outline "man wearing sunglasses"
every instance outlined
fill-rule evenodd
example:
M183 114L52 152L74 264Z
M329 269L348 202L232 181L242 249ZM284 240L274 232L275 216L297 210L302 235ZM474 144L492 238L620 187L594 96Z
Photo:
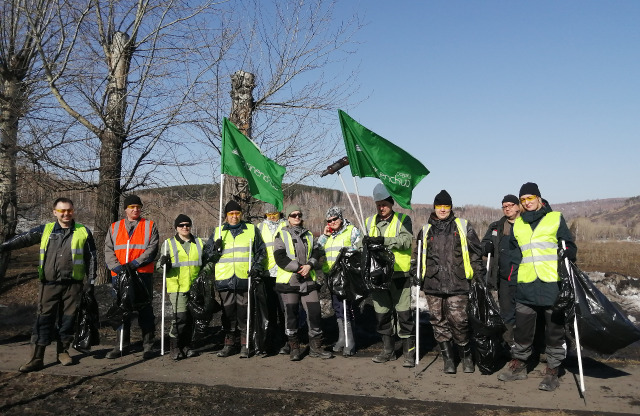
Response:
M517 196L509 194L502 199L502 208L504 215L501 219L490 224L486 233L481 242L483 247L483 256L491 255L489 279L488 285L491 290L497 290L501 316L507 329L502 336L509 346L513 346L513 334L515 319L515 300L516 282L508 279L511 272L511 260L509 254L509 237L512 231L513 224L520 214L520 202Z
M105 240L105 261L112 274L112 283L115 287L118 274L124 270L134 279L139 279L140 285L135 285L139 290L135 292L135 307L138 312L138 323L142 332L143 344L143 359L153 358L153 346L155 334L155 318L152 305L154 261L157 255L159 244L159 235L154 221L149 220L142 217L143 204L139 196L131 194L125 197L123 203L126 217L114 223L109 227ZM130 334L131 320L129 315L124 320L122 324L117 330L116 346L106 354L106 358L114 359L128 353L130 342Z
M37 318L34 324L31 340L33 351L31 360L18 369L22 372L37 371L43 369L45 348L49 345L55 336L57 326L57 361L63 365L71 365L73 361L68 352L75 335L76 310L81 298L83 288L88 291L92 291L96 275L96 264L95 245L91 232L81 224L75 222L73 202L67 198L58 198L53 205L53 211L56 221L36 227L3 243L0 247L0 252L23 248L40 243L40 260L38 268L40 283L37 311Z

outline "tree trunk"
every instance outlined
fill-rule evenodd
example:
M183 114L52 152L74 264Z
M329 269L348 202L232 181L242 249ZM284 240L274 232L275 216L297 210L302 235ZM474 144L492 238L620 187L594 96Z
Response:
M113 37L109 62L109 84L107 88L107 105L105 117L105 128L100 137L101 142L98 190L95 214L95 235L99 267L98 278L98 284L106 283L110 277L105 265L104 244L108 229L112 223L118 219L121 190L120 186L122 165L123 147L125 138L124 123L127 106L126 98L129 67L132 55L128 35L121 32L116 32Z
M241 70L234 73L231 77L232 84L231 95L232 102L229 120L246 136L251 138L252 115L254 107L253 90L255 87L255 75ZM242 206L245 220L250 218L250 209L252 205L252 199L248 187L247 181L242 178L230 177L226 176L225 180L224 195L225 201L235 200Z
M0 212L0 244L14 236L17 223L17 196L16 189L17 185L16 172L18 122L24 100L22 84L18 79L3 79L3 88L4 96L0 102ZM10 252L0 254L0 279L4 278L10 254Z

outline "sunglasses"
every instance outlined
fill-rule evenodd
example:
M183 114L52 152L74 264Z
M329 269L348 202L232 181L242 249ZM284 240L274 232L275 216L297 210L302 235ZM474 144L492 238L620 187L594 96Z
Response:
M302 218L303 214L301 213L297 213L299 214L291 214L290 213L289 218Z
M502 209L507 209L512 208L517 204L509 203L511 204L506 204L502 206Z
M72 214L74 213L74 209L55 209L56 212L63 214Z
M539 197L535 195L531 195L527 197L524 197L520 198L520 202L523 203L527 202L531 202Z
M177 228L190 228L191 226L191 224L187 223L181 223L183 224L179 224L178 223Z
M333 217L335 218L331 218L326 220L327 224L334 222L340 219L338 218L340 217Z
M136 209L140 209L141 211L142 207L141 205L129 205L128 204L127 209L132 209L132 210Z

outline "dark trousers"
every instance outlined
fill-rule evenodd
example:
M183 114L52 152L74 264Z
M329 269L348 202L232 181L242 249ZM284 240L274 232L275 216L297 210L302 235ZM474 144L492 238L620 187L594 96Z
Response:
M543 315L545 320L545 351L549 368L555 368L559 366L566 356L566 351L564 345L564 318L558 314L553 314L551 307L527 305L521 303L517 303L516 308L514 339L515 344L512 350L512 357L524 361L528 360L531 355L536 331L537 319L539 315Z
M247 311L248 301L247 291L219 291L223 307L222 320L222 325L224 330L227 334L234 333L237 329L240 333L242 338L245 339L247 332ZM250 307L254 308L255 304Z
M314 338L322 335L321 322L321 311L319 299L317 290L313 290L305 294L297 293L280 293L283 302L286 326L286 336L297 336L300 311L298 306L302 305L307 317L308 333L309 339Z
M75 334L75 327L76 311L80 302L83 288L82 282L75 283L55 284L40 284L40 295L38 305L37 315L32 332L31 342L38 345L47 346L56 338L56 325L58 328L58 338L63 342L72 342Z
M500 279L499 283L498 294L498 299L500 310L500 314L505 324L515 324L515 319L516 304L515 297L517 285L510 285L508 281Z
M336 319L344 320L344 302L335 295L332 295L332 306L335 312ZM354 315L353 308L351 303L348 299L346 302L346 315L347 321L354 321Z
M411 308L411 279L408 277L393 277L389 290L374 291L371 295L373 301L377 322L377 332L382 335L394 335L396 332L400 338L408 338L415 335L415 322L413 312Z

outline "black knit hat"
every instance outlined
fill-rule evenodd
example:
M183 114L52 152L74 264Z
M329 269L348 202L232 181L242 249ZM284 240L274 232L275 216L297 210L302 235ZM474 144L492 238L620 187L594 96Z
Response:
M128 195L124 198L123 205L126 209L129 205L138 205L142 206L143 204L141 200L137 195L131 194L132 195Z
M541 193L540 192L537 184L532 182L528 182L524 184L523 184L521 188L520 189L519 196L521 197L524 195L534 195L540 197L541 197Z
M506 203L504 202L509 202L513 203L517 205L520 201L519 202L519 198L512 194L508 194L503 197L502 204Z
M187 223L190 225L192 225L192 220L187 215L183 214L179 214L174 221L174 228L177 228L179 224L186 223Z
M225 206L224 211L225 215L229 212L234 211L238 211L242 212L242 208L239 203L233 200L230 200Z
M434 205L452 205L452 200L450 194L445 190L441 190L436 196L434 200Z

